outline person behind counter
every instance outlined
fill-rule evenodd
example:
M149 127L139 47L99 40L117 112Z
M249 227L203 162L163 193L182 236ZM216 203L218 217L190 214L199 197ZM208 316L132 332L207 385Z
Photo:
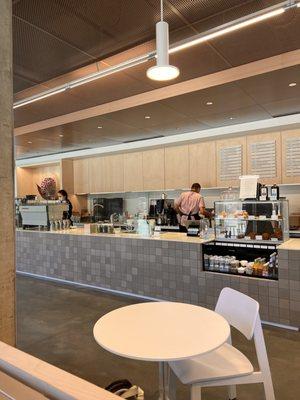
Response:
M68 204L68 211L64 212L64 214L63 218L72 221L71 219L72 215L73 207L71 202L68 197L68 193L64 190L60 190L58 193L58 197L60 201L65 202Z
M190 220L200 220L200 214L205 215L205 204L203 196L200 193L201 189L201 185L198 183L193 183L190 191L183 192L179 197L179 198L175 200L174 208L178 215L178 220L181 233L182 232L187 232L186 223Z

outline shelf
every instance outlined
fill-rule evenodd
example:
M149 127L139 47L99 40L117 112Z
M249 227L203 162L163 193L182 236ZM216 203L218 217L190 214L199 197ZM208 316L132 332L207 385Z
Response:
M255 278L267 280L278 281L278 277L272 277L274 276L269 277L256 275L251 275L235 273L231 272L219 271L211 271L213 270L204 269L205 272L220 274L230 275L235 276L250 278Z
M287 201L286 199L272 200L261 201L259 200L243 200L240 199L236 200L225 200L217 201L214 203L219 204L235 204L239 203L250 204L268 204L281 203Z
M215 217L215 220L224 220L224 221L228 220L245 221L249 222L250 221L258 222L269 221L278 222L282 222L285 220L281 219L274 219L270 218L260 219L257 218L255 219L232 217L224 217L226 218L220 217Z
M238 245L239 243L243 244L256 245L261 245L259 244L265 245L276 246L276 245L284 243L282 240L275 241L267 240L254 240L236 239L216 238L215 241L217 242L232 243L233 247L234 245ZM240 246L235 246L238 247Z

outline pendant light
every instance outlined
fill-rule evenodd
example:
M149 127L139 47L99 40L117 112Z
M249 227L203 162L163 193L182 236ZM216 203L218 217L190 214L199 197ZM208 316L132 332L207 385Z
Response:
M161 19L156 25L156 59L157 57L156 65L152 67L147 70L147 74L148 78L158 81L166 81L174 79L179 76L179 69L176 67L169 64L169 27L167 22L163 21L163 0L161 0Z

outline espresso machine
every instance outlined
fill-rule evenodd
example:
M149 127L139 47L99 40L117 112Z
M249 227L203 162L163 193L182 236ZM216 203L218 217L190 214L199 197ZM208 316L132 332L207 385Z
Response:
M64 212L68 212L68 206L66 203L62 203L54 201L37 202L32 204L27 204L19 205L19 211L21 215L22 219L22 225L23 229L40 229L49 230L51 221L59 221L63 220Z
M178 227L177 215L174 209L174 199L160 198L162 199L151 199L149 209L149 218L155 218L156 222L156 225L163 227Z

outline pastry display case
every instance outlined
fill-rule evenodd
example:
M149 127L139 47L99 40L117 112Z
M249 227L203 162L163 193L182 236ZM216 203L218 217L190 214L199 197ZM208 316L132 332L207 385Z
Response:
M289 221L288 200L276 200L274 201L219 201L215 202L215 237L217 241L221 241L247 243L274 244L283 242L289 238Z

